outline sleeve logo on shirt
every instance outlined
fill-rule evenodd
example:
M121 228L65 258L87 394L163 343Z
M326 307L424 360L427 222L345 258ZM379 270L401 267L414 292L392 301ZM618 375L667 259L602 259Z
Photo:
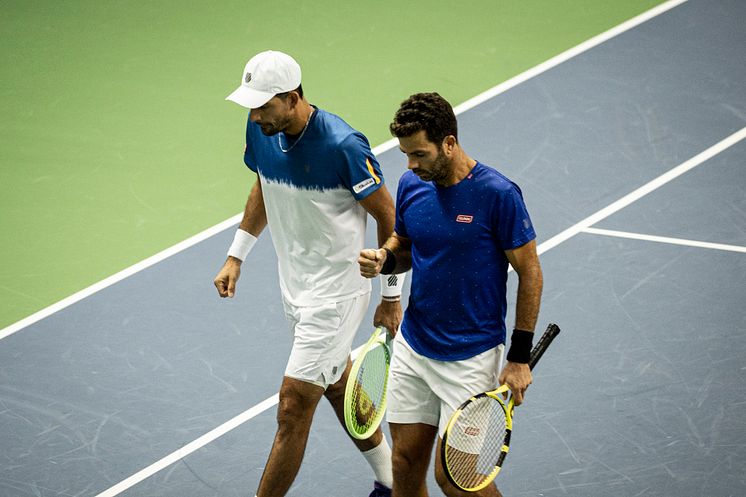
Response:
M375 180L372 178L368 178L364 180L353 186L353 191L357 194L358 194L369 187L375 184Z
M369 159L366 158L366 164L368 171L372 177L364 180L360 182L353 186L353 191L358 194L372 185L381 183L381 179L376 173Z
M474 220L472 215L465 215L461 214L456 217L456 221L460 223L470 223Z

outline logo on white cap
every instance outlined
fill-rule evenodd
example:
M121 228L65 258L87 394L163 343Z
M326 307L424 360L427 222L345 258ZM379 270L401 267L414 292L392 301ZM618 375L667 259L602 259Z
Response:
M297 62L290 56L284 53L276 51L265 51L256 55L249 60L244 69L241 85L226 98L248 108L259 108L276 95L297 89L301 82L301 69Z

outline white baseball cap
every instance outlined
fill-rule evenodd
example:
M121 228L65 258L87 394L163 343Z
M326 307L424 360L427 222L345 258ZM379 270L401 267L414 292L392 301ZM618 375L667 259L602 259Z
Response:
M301 82L301 69L298 63L290 56L282 52L269 50L259 53L250 59L245 66L240 86L226 98L243 106L252 109L260 107L276 95L297 89Z

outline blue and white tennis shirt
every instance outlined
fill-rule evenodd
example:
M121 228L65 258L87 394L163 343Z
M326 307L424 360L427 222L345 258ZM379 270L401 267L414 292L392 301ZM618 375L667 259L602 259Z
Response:
M370 292L371 282L361 276L357 261L364 244L367 211L358 203L384 184L382 172L365 136L351 127L339 117L323 110L315 109L304 133L294 144L283 132L273 136L264 136L259 125L247 121L245 164L260 177L268 223L277 255L282 294L289 303L296 306L313 306L345 299Z
M412 243L412 278L410 298L401 327L405 339L416 352L432 359L450 361L469 358L505 342L506 288L508 261L504 251L517 248L534 239L536 235L518 186L494 169L478 162L468 175L456 185L441 187L419 178L409 170L400 178L396 206L396 233L410 239Z

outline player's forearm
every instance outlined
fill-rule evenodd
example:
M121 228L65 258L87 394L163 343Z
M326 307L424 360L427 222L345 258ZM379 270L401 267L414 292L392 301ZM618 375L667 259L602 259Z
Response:
M259 177L252 188L245 206L243 217L239 225L239 229L235 233L233 242L229 248L227 255L226 265L239 266L245 260L257 241L258 236L267 224L266 212L264 206L263 197Z
M267 220L260 180L258 177L250 193L246 203L242 220L238 227L256 237L263 231L267 224Z
M367 212L376 220L378 245L382 246L390 236L394 233L395 209L393 201L385 185L381 185L379 189L360 201L360 203Z
M387 249L392 253L395 258L396 262L391 272L397 274L403 273L410 270L412 265L411 252L411 241L406 238L400 236L394 232L383 245L382 248Z
M384 220L377 220L377 237L379 246L382 247L386 242L393 234L394 230L394 225L393 220L388 219Z
M519 330L533 331L535 328L540 308L540 304L543 286L543 277L540 265L537 259L536 263L523 268L519 274L519 281L517 293L516 310L516 317L515 328Z

